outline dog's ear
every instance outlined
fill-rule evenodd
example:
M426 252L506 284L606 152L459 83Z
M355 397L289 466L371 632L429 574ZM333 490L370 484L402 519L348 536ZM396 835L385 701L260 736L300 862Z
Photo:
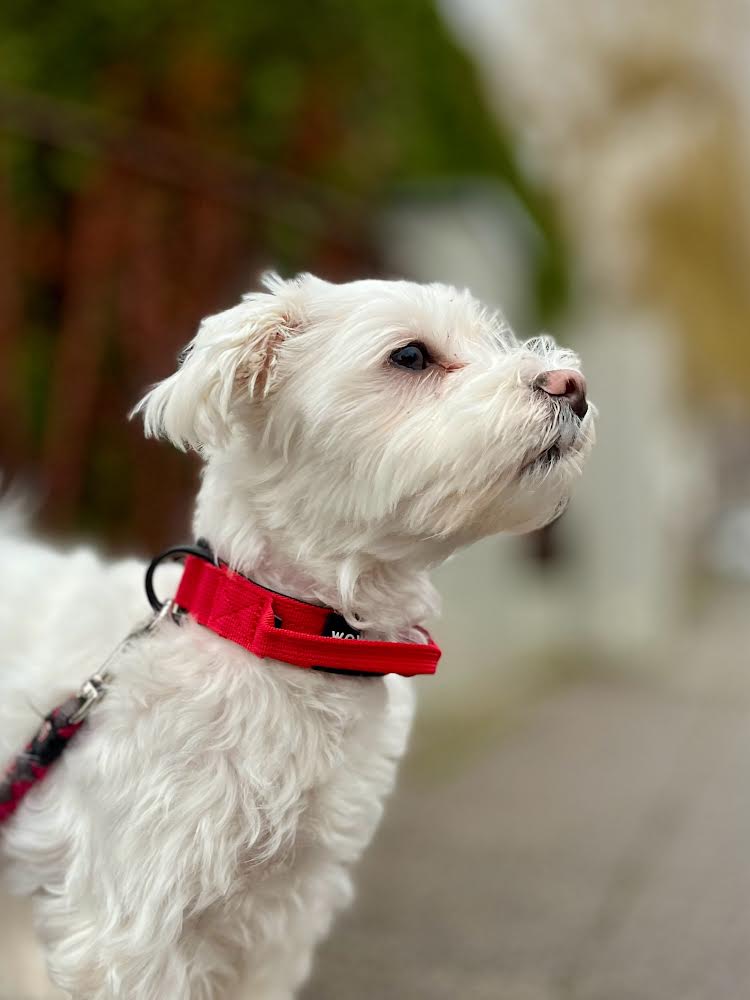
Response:
M147 437L165 437L182 450L221 446L227 440L235 408L240 401L265 396L273 386L276 351L281 343L301 326L301 302L304 286L310 278L306 275L292 281L284 281L273 274L264 276L264 284L268 291L248 294L238 306L204 320L195 337L182 354L180 367L174 374L154 386L132 411L131 416L142 413Z

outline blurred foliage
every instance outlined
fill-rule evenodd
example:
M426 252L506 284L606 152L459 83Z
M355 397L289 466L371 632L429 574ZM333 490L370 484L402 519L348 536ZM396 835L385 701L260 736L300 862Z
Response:
M123 119L165 126L221 150L245 156L368 201L380 199L400 183L478 175L497 178L513 188L548 238L538 259L537 290L542 319L556 308L564 291L563 261L546 201L525 183L496 121L483 103L472 64L460 51L429 0L289 0L268 4L222 0L207 5L179 0L55 0L11 0L0 7L0 84L53 95ZM15 193L31 212L55 212L55 192L77 186L90 164L76 156L38 157L27 145L15 146ZM269 258L292 267L303 265L309 248L295 236L293 222L268 232Z

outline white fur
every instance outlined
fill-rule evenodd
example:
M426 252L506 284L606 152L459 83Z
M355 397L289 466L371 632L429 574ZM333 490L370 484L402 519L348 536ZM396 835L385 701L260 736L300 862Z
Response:
M44 784L31 792L1 836L6 871L15 890L33 896L37 928L53 981L77 1000L207 1000L235 995L260 1000L290 1000L309 970L313 948L351 894L350 869L373 834L406 743L412 711L412 684L403 679L343 677L260 660L190 621L180 627L168 619L116 655L112 687ZM520 345L500 318L487 314L467 292L439 285L365 281L338 286L304 275L293 281L268 278L267 290L204 322L177 372L153 389L139 405L147 432L200 451L206 463L193 526L231 566L278 591L335 607L375 638L419 640L418 626L437 606L426 572L460 546L498 531L522 531L544 524L563 508L593 440L593 410L580 423L566 404L530 387L544 369L577 367L577 359L545 339ZM86 549L63 555L17 535L4 538L0 602L3 660L0 676L0 755L11 757L35 728L35 716L67 697L146 613L140 562L107 563ZM418 374L389 364L391 351L411 341L423 341L439 363ZM562 456L553 465L532 461L557 440ZM173 593L177 569L160 570L158 588Z

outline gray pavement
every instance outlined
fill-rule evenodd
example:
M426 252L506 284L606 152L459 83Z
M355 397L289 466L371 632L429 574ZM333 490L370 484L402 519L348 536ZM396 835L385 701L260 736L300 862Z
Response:
M743 1000L750 997L750 649L750 596L727 594L686 633L638 664L601 669L551 690L496 726L488 725L486 711L467 741L467 723L421 725L402 779L379 834L360 869L358 900L322 949L304 1000ZM439 762L440 774L430 770L430 760Z

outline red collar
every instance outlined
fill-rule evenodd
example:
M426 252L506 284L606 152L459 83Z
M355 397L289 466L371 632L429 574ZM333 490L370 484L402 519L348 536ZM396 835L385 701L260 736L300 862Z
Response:
M365 640L330 608L320 607L273 592L220 564L213 563L208 552L204 555L187 555L183 573L174 601L177 608L189 613L198 623L260 657L273 659L301 667L356 674L379 675L393 673L408 676L434 673L441 655L440 649L424 629L426 644ZM152 564L151 573L159 557Z

